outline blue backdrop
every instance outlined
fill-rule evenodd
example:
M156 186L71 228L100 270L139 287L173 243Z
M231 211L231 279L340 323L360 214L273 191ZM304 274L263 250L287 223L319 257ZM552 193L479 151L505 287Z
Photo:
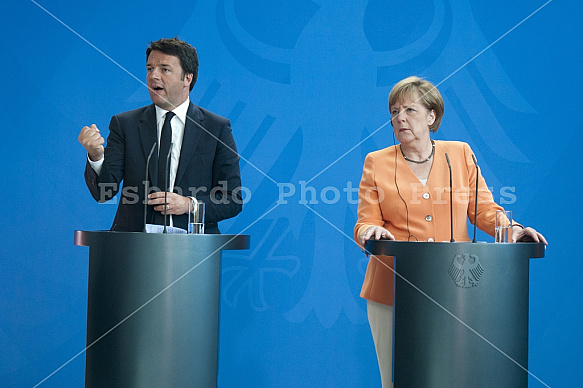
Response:
M79 387L83 386L87 283L87 248L73 246L73 230L109 229L117 205L94 203L82 180L86 153L76 139L82 126L94 123L106 134L111 115L150 103L145 81L145 49L150 41L176 35L198 47L201 76L190 97L195 103L231 119L240 153L243 183L251 192L240 216L221 224L222 232L251 234L252 249L223 255L219 386L227 387L380 387L380 379L363 301L358 295L368 261L351 239L356 216L356 194L366 153L393 144L387 106L389 89L404 76L419 75L439 85L446 104L445 117L435 139L464 140L472 146L496 199L509 209L520 222L537 227L551 241L545 259L531 261L529 352L530 387L568 387L583 379L583 344L581 303L583 268L577 237L581 219L580 141L581 119L583 5L575 1L429 0L399 1L369 0L334 1L320 0L83 1L35 0L3 3L0 30L4 90L0 107L3 130L0 144L1 188L4 215L0 224L0 386Z

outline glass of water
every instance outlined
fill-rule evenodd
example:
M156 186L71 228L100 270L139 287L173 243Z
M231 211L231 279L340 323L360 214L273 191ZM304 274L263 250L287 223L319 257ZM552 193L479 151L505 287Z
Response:
M194 209L189 209L188 226L188 233L193 234L204 234L205 212L205 202L197 201L195 205L193 203Z
M512 211L501 211L496 211L495 234L495 243L507 243L511 242L512 234Z

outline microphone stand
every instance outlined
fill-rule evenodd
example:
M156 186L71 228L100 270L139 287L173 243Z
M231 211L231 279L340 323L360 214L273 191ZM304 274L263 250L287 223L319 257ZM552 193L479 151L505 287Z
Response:
M171 154L173 143L171 143L170 146L169 151L166 157L165 172L165 177L164 206L164 222L163 233L167 233L167 207L168 209L167 200L168 185L169 167L169 161Z
M450 236L451 234L450 242L455 242L454 238L453 223L453 198L452 177L452 170L449 158L447 153L445 153L445 155L449 169L450 187Z
M479 174L479 169L477 163L477 161L474 154L472 154L472 156L474 163L476 167L476 175L475 196L475 201L474 218L474 222L473 243L476 243L477 217L478 194Z
M144 184L145 188L144 209L144 213L143 217L144 219L144 223L143 232L146 232L147 216L148 197L149 185L149 165L154 151L156 147L157 143L154 143L148 156L145 171L145 179Z

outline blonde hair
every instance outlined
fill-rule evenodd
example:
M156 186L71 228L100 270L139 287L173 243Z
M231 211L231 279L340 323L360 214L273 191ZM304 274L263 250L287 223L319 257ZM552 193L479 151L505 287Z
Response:
M389 95L389 111L395 103L401 102L405 99L409 99L421 103L429 111L433 110L435 114L435 120L430 127L431 132L436 132L440 125L444 112L444 103L441 94L434 85L427 81L415 76L410 76L400 81L394 86Z

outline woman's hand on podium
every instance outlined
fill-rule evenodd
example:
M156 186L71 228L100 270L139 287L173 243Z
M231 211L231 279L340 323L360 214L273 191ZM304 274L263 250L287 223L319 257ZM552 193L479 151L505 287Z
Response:
M382 239L395 240L395 237L386 229L382 227L378 226L371 226L361 235L360 240L361 246L364 247L367 241L371 239L378 240Z
M521 242L537 242L535 243L541 242L548 246L548 243L544 236L531 227L522 228L521 226L514 226L512 229L512 243Z

